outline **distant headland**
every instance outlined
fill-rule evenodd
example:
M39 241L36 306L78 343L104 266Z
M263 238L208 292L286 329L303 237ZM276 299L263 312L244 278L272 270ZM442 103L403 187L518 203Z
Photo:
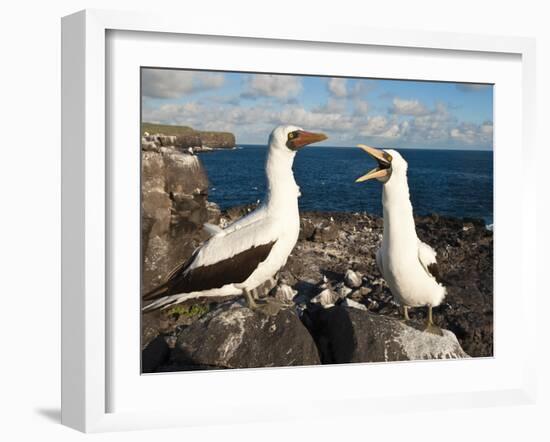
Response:
M144 122L141 125L141 136L148 141L159 141L155 138L163 137L168 138L168 142L179 149L187 149L191 148L194 152L203 152L218 149L231 149L235 148L235 135L229 132L213 131L200 131L188 126L167 125Z

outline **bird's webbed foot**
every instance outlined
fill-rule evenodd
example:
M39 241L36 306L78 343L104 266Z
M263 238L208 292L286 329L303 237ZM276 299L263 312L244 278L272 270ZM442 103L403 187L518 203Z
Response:
M253 310L257 311L267 316L276 316L285 306L279 302L270 298L266 298L268 299L256 301L256 306Z
M249 291L244 290L244 295L247 303L247 307L253 311L261 313L267 316L276 316L285 306L276 300L272 298L268 298L260 300L256 300Z
M439 327L433 323L431 323L427 322L424 331L438 336L443 336L443 333L440 327Z
M443 333L440 327L437 326L433 321L432 310L432 306L428 306L428 317L424 331L435 335L442 336L443 336Z

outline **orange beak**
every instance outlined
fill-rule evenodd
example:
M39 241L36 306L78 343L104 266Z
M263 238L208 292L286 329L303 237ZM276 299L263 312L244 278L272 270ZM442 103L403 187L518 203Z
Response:
M298 132L298 136L291 140L287 142L287 146L291 149L296 150L301 148L307 145L325 140L329 137L322 133L316 133L300 130Z

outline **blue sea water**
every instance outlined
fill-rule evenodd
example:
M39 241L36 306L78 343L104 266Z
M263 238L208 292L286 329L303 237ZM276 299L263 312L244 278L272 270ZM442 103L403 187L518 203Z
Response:
M422 215L437 213L445 216L480 218L487 224L493 224L493 152L489 151L402 149L400 152L409 164L408 175L411 197L415 214ZM375 162L359 148L308 146L297 153L294 165L294 173L302 194L299 203L301 210L360 212L364 211L378 215L382 215L381 192L381 183L374 181L356 184L355 179L375 167ZM217 203L223 209L238 205L256 202L263 199L265 191L265 176L264 167L267 150L265 146L246 145L234 150L221 151L199 154L210 179L209 200Z

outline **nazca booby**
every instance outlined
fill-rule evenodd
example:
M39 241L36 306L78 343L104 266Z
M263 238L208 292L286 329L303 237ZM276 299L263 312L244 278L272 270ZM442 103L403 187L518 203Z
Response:
M433 324L432 307L439 306L446 294L446 288L440 283L435 251L417 237L413 215L413 209L410 199L407 178L407 163L398 152L390 149L382 151L365 145L357 145L378 162L378 166L355 181L360 182L375 179L383 183L382 199L383 209L383 237L381 246L376 255L377 266L395 298L403 308L405 320L409 320L408 307L428 306L428 315L426 330L441 335L441 330Z
M244 295L249 308L262 310L267 313L275 313L278 309L255 300L250 292L275 275L285 264L298 239L300 224L299 220L298 199L300 192L293 175L292 167L296 151L309 144L327 139L325 134L308 132L296 126L285 125L275 128L270 135L266 165L267 185L267 195L264 203L252 212L223 229L210 225L206 228L213 236L195 251L189 259L174 270L163 284L146 294L143 299L150 302L142 309L146 311L163 308L192 299Z

